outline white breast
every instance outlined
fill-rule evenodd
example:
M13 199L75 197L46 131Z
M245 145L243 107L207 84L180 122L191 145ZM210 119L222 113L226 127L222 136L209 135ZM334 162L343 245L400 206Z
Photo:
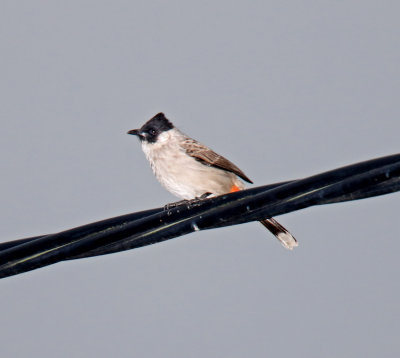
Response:
M210 193L217 195L228 193L231 189L232 185L237 185L240 189L244 187L243 183L239 180L235 174L209 166L203 164L188 155L183 148L178 144L185 139L185 135L174 128L159 135L156 143L150 143L142 142L142 148L149 162L154 173L161 184L170 192L180 198L185 199L191 199L199 197L205 193Z

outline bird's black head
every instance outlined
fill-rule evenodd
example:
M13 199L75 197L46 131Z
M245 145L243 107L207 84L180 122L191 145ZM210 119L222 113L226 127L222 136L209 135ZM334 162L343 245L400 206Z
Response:
M163 113L158 113L152 118L143 125L140 129L136 129L128 131L127 134L137 135L141 141L145 141L151 143L155 143L159 135L164 132L174 128L173 124L167 119Z

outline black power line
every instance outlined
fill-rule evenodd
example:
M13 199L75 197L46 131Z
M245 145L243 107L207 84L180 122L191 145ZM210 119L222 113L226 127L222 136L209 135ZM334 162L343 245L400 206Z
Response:
M170 209L158 208L112 218L56 233L6 242L0 244L0 278L18 274L61 261L107 254L136 248L164 241L196 231L240 224L284 214L312 206L356 200L400 191L400 153L351 165L313 176L307 178L258 187L199 201L193 204L183 204Z

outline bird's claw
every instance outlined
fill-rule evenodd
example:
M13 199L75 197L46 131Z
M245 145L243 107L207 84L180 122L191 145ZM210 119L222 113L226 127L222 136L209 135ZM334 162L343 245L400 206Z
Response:
M197 197L193 199L188 200L186 199L180 201L167 204L164 206L164 210L167 211L168 211L179 206L184 205L189 209L192 207L198 206L199 205L201 201L205 199L211 195L211 193L205 193L199 197Z
M188 202L188 200L181 200L181 201L170 203L169 203L164 206L164 210L166 211L170 211L168 210L175 208L184 204Z

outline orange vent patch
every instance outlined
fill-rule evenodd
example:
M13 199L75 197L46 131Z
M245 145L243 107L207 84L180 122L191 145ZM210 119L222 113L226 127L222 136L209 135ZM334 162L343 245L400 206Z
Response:
M230 192L236 192L241 190L238 186L234 185L233 184L230 190Z

